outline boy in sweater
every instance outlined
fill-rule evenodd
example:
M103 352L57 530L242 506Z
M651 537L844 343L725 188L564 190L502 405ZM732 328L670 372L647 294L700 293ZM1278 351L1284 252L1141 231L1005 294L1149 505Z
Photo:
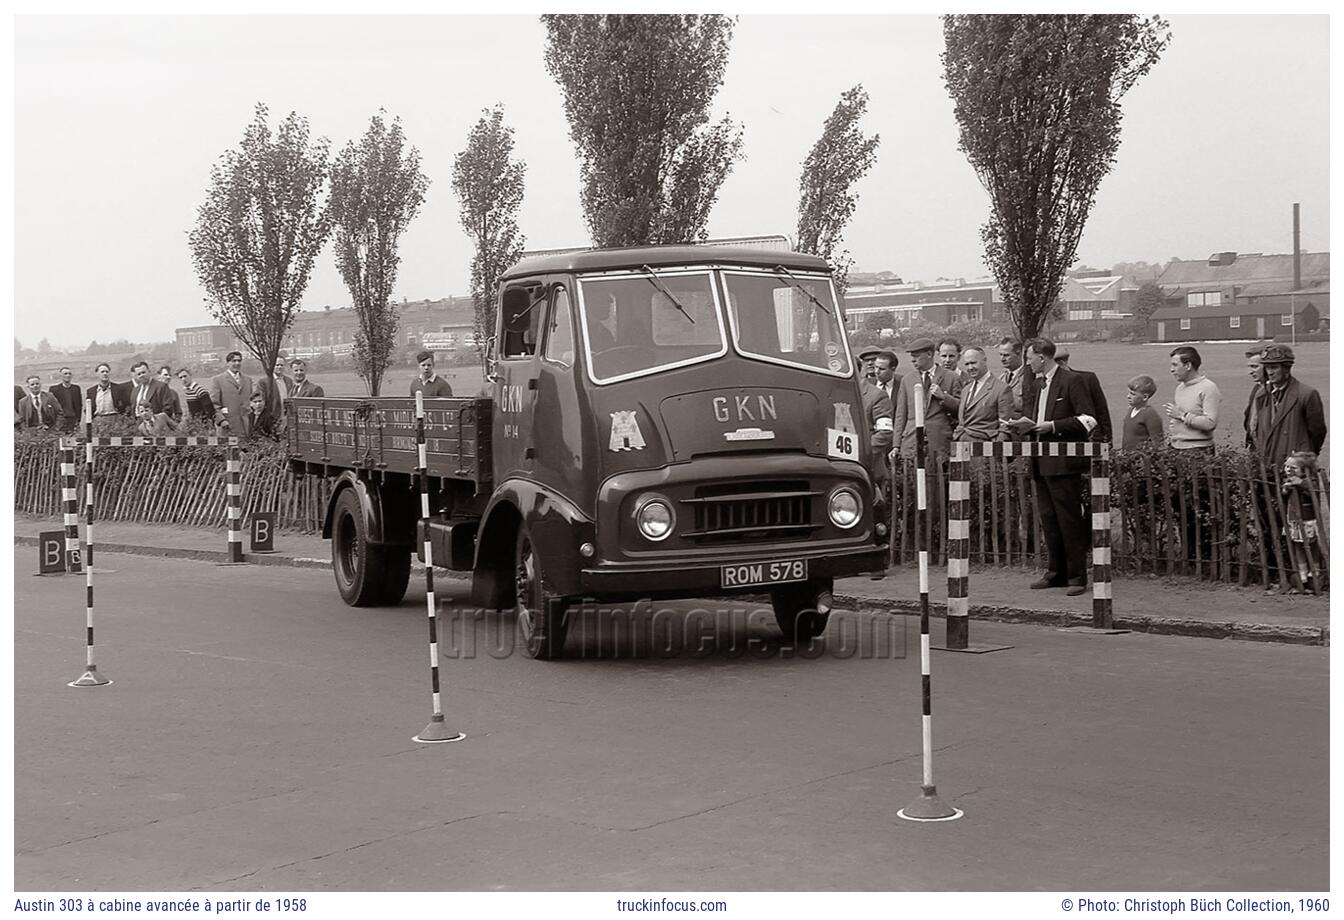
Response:
M1170 447L1183 450L1204 450L1210 452L1214 451L1214 435L1218 422L1221 395L1218 386L1200 372L1201 358L1197 350L1190 346L1179 346L1170 353L1171 374L1177 382L1172 402L1164 406L1169 422Z
M1161 418L1148 403L1156 392L1156 383L1150 376L1142 375L1132 378L1128 383L1127 401L1131 409L1124 421L1122 448L1133 448L1150 441L1160 444L1164 438L1164 428Z

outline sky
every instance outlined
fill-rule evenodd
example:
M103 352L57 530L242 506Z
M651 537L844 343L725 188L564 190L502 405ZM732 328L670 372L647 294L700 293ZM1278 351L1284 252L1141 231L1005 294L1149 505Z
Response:
M400 118L431 182L421 213L403 237L396 300L467 295L471 250L451 187L451 163L483 109L501 103L528 173L520 221L528 249L589 245L579 201L578 167L558 88L543 66L544 30L535 16L28 16L15 19L14 334L25 344L84 347L91 340L167 341L176 327L212 323L190 263L187 240L214 161L238 143L260 100L276 120L295 110L337 149L361 134L379 107ZM1291 252L1292 203L1302 204L1302 246L1307 251L1329 250L1329 24L1326 16L1171 16L1173 39L1158 66L1125 97L1119 160L1099 192L1079 248L1079 262L1100 268L1122 261L1203 258L1215 251ZM744 125L744 154L722 187L708 227L712 237L794 233L799 168L843 90L862 83L871 98L864 130L881 135L876 165L856 187L860 202L844 238L858 271L892 270L908 281L985 275L979 233L989 201L958 146L952 104L941 81L941 26L936 16L743 16L738 21L714 115L728 114ZM303 300L306 310L349 303L328 243Z

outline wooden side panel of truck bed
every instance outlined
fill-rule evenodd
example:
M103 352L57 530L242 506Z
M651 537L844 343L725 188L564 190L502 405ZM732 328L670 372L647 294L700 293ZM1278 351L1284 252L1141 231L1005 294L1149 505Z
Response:
M289 452L294 461L325 466L336 470L355 469L413 474L419 465L414 397L304 397L287 400L285 406ZM427 458L430 476L466 480L482 485L491 482L492 399L485 397L425 399Z

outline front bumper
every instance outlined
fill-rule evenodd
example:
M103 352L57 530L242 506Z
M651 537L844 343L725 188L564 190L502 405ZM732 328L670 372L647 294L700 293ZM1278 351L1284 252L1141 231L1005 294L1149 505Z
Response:
M726 554L712 561L702 558L606 562L595 567L581 569L580 578L584 595L605 599L646 598L666 599L767 593L773 586L761 585L739 588L723 588L721 582L721 566L791 559L808 559L808 578L839 578L883 570L887 567L887 547L864 545L846 549L829 548L822 552L804 550L800 547L777 546L766 552Z

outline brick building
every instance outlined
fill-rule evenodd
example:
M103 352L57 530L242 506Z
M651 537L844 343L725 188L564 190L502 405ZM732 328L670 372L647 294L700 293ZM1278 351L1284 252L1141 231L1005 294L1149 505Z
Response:
M1326 331L1329 320L1329 253L1301 253L1297 262L1292 254L1275 254L1219 252L1204 260L1172 260L1156 281L1164 294L1164 302L1152 315L1147 326L1152 341L1252 340L1289 337Z
M399 349L416 350L424 344L437 352L451 352L471 345L473 338L474 307L469 297L450 297L437 300L407 301L396 305L400 319L397 336ZM321 311L299 311L284 340L283 348L288 355L310 358L329 353L337 358L352 356L358 320L352 307L333 308L327 305ZM194 368L212 368L222 364L224 356L231 350L247 351L230 331L221 324L180 328L175 331L180 356L185 363Z

